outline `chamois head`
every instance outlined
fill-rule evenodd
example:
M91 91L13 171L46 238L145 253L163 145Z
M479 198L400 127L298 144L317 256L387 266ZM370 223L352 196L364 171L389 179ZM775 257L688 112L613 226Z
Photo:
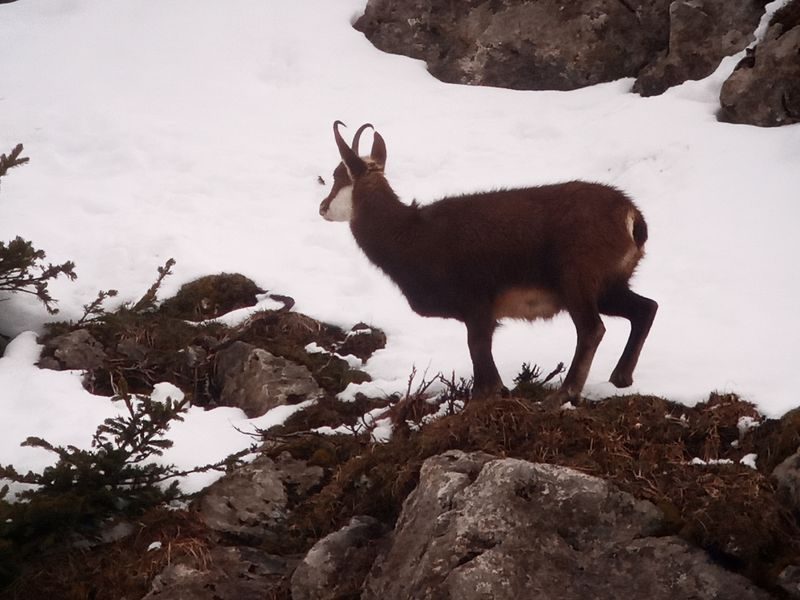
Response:
M359 140L364 130L368 128L374 129L372 125L368 123L363 125L357 130L351 147L347 145L338 130L338 126L344 124L337 120L333 126L335 140L338 147L342 161L333 172L333 183L330 193L322 202L319 210L322 217L330 221L350 221L353 211L353 187L362 177L369 173L383 172L386 159L386 148L384 139L375 131L372 149L368 157L360 157L358 153Z

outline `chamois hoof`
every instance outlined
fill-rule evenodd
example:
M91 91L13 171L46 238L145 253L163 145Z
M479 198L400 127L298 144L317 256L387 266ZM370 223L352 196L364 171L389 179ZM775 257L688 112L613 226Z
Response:
M621 373L614 371L611 376L609 380L615 387L620 388L625 388L630 387L633 383L633 379L632 374L626 373Z

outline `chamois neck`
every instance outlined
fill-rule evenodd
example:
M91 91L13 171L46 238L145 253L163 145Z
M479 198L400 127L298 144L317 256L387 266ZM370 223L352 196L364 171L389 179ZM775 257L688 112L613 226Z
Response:
M400 200L382 174L376 174L356 183L353 190L353 217L350 224L373 228L376 223L399 224L416 213L416 208L406 205Z
M381 174L365 178L353 187L353 213L350 223L351 230L356 241L371 260L382 267L396 255L398 240L404 239L413 223L418 210L416 206L410 206L402 203Z

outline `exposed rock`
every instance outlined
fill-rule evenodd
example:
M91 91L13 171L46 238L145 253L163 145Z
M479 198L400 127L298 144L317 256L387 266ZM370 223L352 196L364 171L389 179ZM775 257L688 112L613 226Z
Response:
M747 0L743 2L731 2L727 0L678 0L671 3L669 10L669 45L656 60L643 69L636 81L633 90L644 96L659 95L669 88L688 80L702 79L713 73L724 57L742 50L754 40L752 33L757 26L764 9L765 0Z
M786 496L791 505L795 510L800 511L800 448L796 453L788 457L775 468L772 473L773 478L777 481L778 487Z
M507 0L472 0L454 3L449 0L412 0L400 3L389 0L369 0L363 14L354 25L382 50L424 60L433 76L447 82L533 90L568 90L625 77L638 77L633 90L646 96L659 94L689 79L701 79L713 73L723 58L748 47L768 0L732 2L725 0L654 0L579 0L574 2ZM769 34L726 83L721 98L723 119L736 122L775 126L800 120L800 66L797 0L776 12Z
M298 565L291 579L292 600L333 600L342 598L357 597L364 580L377 554L377 541L384 532L380 522L370 517L358 516L352 518L348 525L318 541Z
M662 525L661 513L651 503L637 500L603 480L567 468L512 459L492 459L486 455L452 451L425 461L417 488L406 500L389 550L377 560L364 588L363 599L396 598L444 599L523 598L556 599L646 597L651 599L710 598L765 599L771 597L742 577L726 571L711 562L705 553L674 537L655 537Z
M44 353L51 356L56 361L40 361L40 367L49 368L90 370L102 366L107 356L101 344L85 329L77 329L77 330L55 337L46 342Z
M280 539L287 516L291 497L304 495L320 483L324 472L321 467L309 466L303 461L293 459L287 455L282 457L276 462L264 455L219 480L207 489L199 503L202 518L211 529L251 544L267 541L274 542Z
M793 0L774 15L765 37L756 47L753 52L740 63L722 87L720 97L721 109L720 118L726 121L763 126L776 126L800 122L800 0Z
M567 90L635 75L660 52L667 47L669 20L668 14L669 0L578 0L566 3L554 0L527 2L520 0L476 0L457 2L446 0L414 0L399 3L392 0L369 0L364 15L354 24L380 49L425 60L431 73L446 82L536 90L550 89Z
M237 341L217 354L216 369L217 381L221 388L220 401L222 405L239 407L251 418L260 416L276 406L295 403L321 395L322 391L307 368L244 342Z
M269 597L268 593L271 586L276 585L284 574L290 571L293 566L293 561L284 557L274 556L253 548L216 546L212 548L204 565L188 564L181 562L170 565L155 578L151 586L151 591L145 596L145 600L262 600Z
M781 572L778 577L778 584L787 594L792 600L800 599L800 566L790 565Z

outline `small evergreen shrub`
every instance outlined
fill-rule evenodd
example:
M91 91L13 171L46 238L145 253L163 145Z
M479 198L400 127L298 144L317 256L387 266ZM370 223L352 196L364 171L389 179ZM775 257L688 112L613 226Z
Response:
M174 478L197 472L212 470L228 471L238 464L241 456L250 450L243 451L217 463L181 472L173 465L156 464L150 461L172 446L172 442L164 437L172 422L181 421L188 407L188 400L157 402L146 396L124 396L115 399L125 401L126 414L104 420L93 435L90 450L83 450L73 446L55 446L40 437L30 437L21 445L45 449L56 456L56 462L39 473L20 474L12 465L0 466L0 478L31 487L20 493L15 502L5 501L9 489L7 485L0 489L0 589L12 582L19 568L26 560L45 551L80 541L92 541L110 519L134 518L159 505L183 497Z
M30 294L37 297L51 314L58 312L54 306L55 302L48 290L48 284L62 274L72 281L77 277L74 271L75 265L71 260L58 265L44 264L45 252L34 247L32 243L19 236L7 243L0 241L0 292L17 292ZM18 144L8 156L4 154L0 155L0 178L6 175L9 169L27 163L29 158L20 156L23 149L22 144Z

